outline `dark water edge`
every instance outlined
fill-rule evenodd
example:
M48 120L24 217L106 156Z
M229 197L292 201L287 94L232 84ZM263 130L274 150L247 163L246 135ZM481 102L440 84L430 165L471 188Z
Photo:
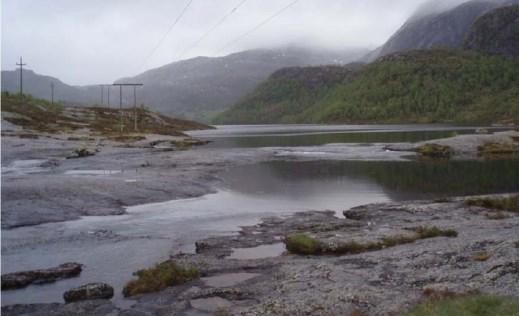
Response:
M213 141L206 147L213 148L233 148L286 147L317 146L338 143L389 143L416 142L451 137L458 135L475 133L478 127L425 124L423 125L352 125L336 126L304 125L276 125L270 126L266 125L252 126L220 126L215 130L189 132L195 137L200 137ZM488 130L499 131L503 129L487 127Z

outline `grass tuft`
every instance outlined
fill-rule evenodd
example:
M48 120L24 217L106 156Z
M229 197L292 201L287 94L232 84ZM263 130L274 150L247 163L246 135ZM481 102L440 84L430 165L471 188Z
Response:
M179 285L191 280L199 277L199 269L182 267L171 261L167 261L155 265L154 267L142 270L136 272L137 279L132 280L125 285L123 289L123 295L127 297L139 294L155 292L162 290L170 286Z
M487 261L492 255L492 254L488 252L484 251L480 251L476 252L471 255L471 259L474 261L482 261L480 262Z
M421 226L423 227L417 227L416 231L419 236L419 239L424 239L428 238L441 237L441 236L446 237L457 237L458 235L457 231L456 231L452 229L441 229L436 226L428 227Z
M517 316L519 309L519 299L510 297L501 297L489 295L462 295L462 296L443 298L445 299L430 299L422 303L402 315L406 316Z
M465 203L470 206L476 206L491 209L507 211L517 213L519 213L519 194L514 196L506 197L493 197L473 198L466 200Z
M491 220L501 220L506 219L511 217L505 213L501 211L497 211L499 212L490 212L485 214L486 218L490 219Z

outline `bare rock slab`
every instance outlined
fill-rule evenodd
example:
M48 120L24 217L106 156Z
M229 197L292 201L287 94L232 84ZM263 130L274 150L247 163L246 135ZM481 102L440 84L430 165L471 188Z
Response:
M71 289L65 292L63 296L66 303L86 300L103 299L109 299L113 297L114 293L113 287L107 284L103 283L89 283L76 288Z
M25 287L34 284L50 283L65 278L69 278L77 276L82 272L82 265L78 263L66 263L54 268L16 272L5 274L1 276L1 284L2 290L16 289Z

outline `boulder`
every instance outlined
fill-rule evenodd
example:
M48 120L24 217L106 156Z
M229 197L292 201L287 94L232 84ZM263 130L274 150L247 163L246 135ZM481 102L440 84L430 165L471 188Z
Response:
M2 290L16 289L25 287L31 284L38 284L55 282L60 279L74 277L80 274L82 270L82 265L78 263L66 263L54 268L17 272L5 274L1 276L1 284Z
M97 150L93 149L83 148L79 148L75 150L74 151L71 155L70 155L65 158L70 159L82 158L92 156L96 154Z
M76 288L71 289L65 292L63 296L66 303L85 300L104 299L109 299L113 297L114 293L113 287L107 284L103 283L89 283Z

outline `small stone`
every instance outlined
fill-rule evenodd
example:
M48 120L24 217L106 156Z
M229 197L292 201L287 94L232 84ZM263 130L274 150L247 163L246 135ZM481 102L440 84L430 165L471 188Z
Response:
M114 293L113 287L107 284L103 283L91 283L75 288L71 289L65 292L63 296L66 303L84 300L103 299L109 299L113 297Z

